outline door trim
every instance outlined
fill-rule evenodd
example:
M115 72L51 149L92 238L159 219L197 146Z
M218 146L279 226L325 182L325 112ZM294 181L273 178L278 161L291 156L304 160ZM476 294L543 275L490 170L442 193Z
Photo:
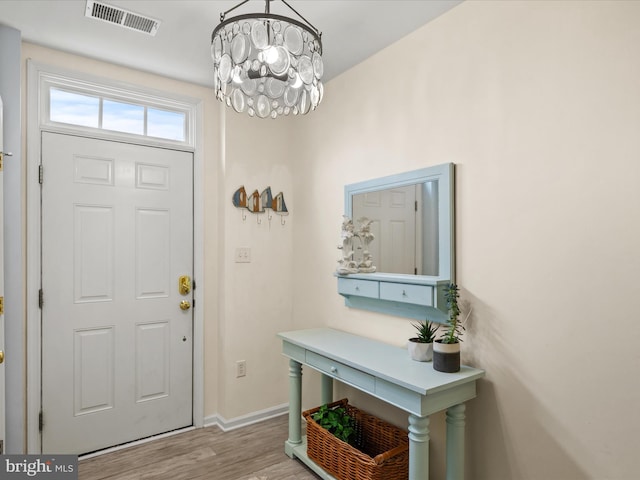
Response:
M86 82L129 89L133 92L150 93L142 87L126 84L42 64L28 60L27 65L27 169L26 177L27 187L27 252L26 305L27 327L27 454L41 454L41 437L38 423L41 404L41 313L38 303L41 275L40 187L38 182L41 153L41 132L47 130L42 124L40 101L40 79L42 75L60 75ZM203 119L203 100L162 92L164 97L190 104L195 113L195 149L184 148L193 152L194 202L193 210L194 220L194 278L197 282L197 288L194 292L194 302L201 307L193 309L193 425L201 428L204 424L204 314L203 310L204 300L204 210Z
M0 308L0 353L2 357L0 360L0 387L2 390L0 393L0 455L5 454L7 436L6 435L6 391L7 393L5 358L6 346L4 304L4 276L5 272L4 257L4 248L0 248ZM3 246L5 241L4 230L4 180L3 163L4 159L3 124L3 102L1 94L0 97L0 236Z

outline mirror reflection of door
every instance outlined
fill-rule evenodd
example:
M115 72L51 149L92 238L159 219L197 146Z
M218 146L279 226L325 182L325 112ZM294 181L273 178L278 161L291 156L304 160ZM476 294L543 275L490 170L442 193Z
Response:
M352 202L354 222L363 216L372 220L371 230L375 237L369 248L378 272L404 274L429 275L438 276L438 199L437 182L422 183L362 193L353 196Z
M369 245L374 264L379 272L392 273L416 274L416 196L417 185L412 185L391 189L381 190L354 195L353 200L353 220L357 221L360 217L366 217L372 220L371 230L375 237L374 241Z

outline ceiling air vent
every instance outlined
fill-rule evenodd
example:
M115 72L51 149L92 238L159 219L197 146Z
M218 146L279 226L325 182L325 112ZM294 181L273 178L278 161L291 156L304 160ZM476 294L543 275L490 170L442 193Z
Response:
M87 0L85 15L87 17L122 26L122 27L134 30L155 36L160 25L160 21L149 17L143 16L127 10L100 2L93 0Z

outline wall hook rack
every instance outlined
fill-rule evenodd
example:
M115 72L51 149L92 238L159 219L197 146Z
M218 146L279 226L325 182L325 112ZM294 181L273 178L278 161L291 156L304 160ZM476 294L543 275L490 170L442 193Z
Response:
M270 186L266 187L260 194L256 189L251 195L247 195L244 185L239 187L234 193L231 201L235 207L242 209L242 221L245 222L247 217L245 212L248 211L258 215L256 220L258 225L262 224L262 214L267 210L271 210L267 214L267 218L270 226L273 217L272 213L278 214L281 218L281 225L283 226L287 223L283 217L289 214L285 201L283 193L279 192L275 197L272 194Z

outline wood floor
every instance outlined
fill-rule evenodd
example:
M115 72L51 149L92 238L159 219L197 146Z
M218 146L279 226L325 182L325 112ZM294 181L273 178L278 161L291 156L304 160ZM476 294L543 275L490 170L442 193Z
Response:
M285 415L225 433L217 427L202 428L87 459L79 461L79 480L269 480L318 480L317 476L298 460L290 459L284 452L284 442L288 435L288 417Z

